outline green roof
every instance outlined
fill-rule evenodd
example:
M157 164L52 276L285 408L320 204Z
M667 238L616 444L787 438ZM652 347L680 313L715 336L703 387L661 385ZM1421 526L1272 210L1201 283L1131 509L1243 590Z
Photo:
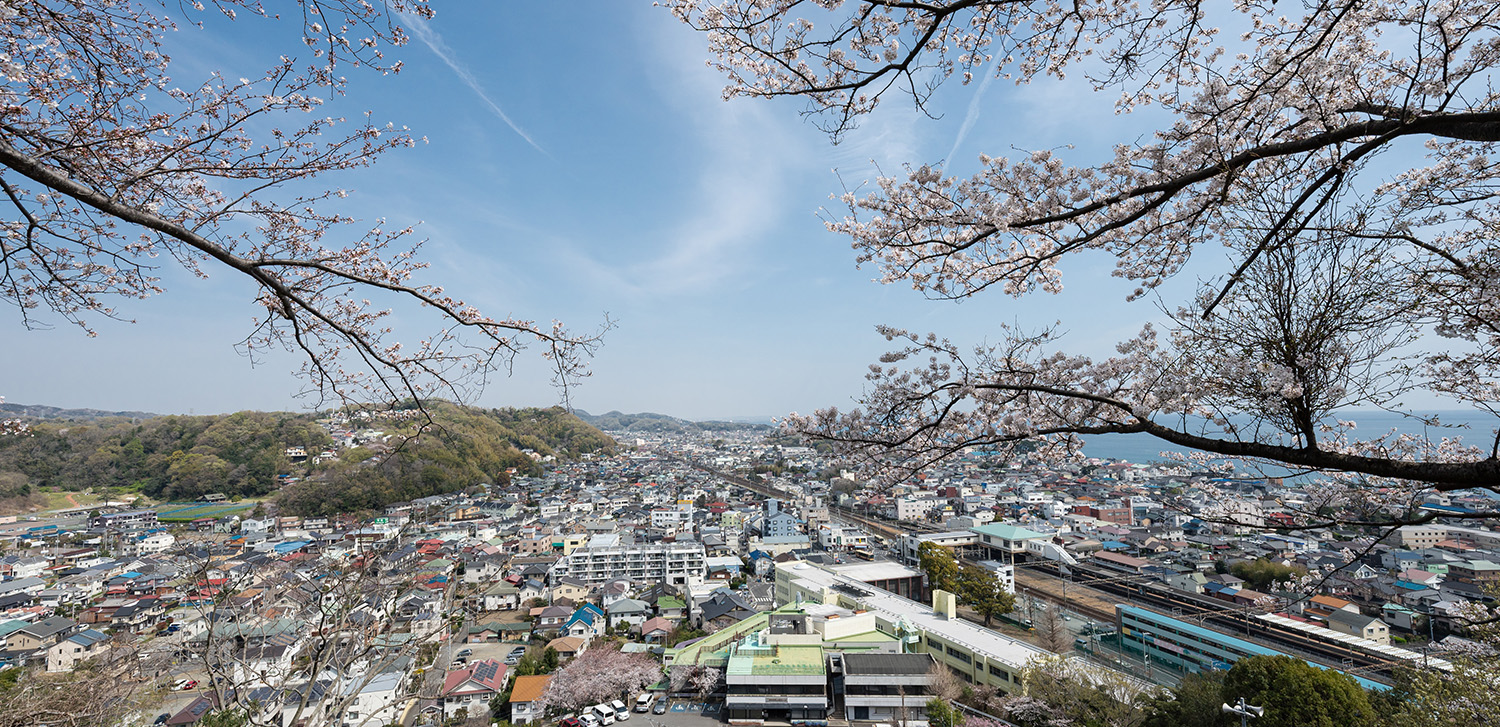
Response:
M971 532L1012 541L1042 538L1048 537L1047 534L1034 531L1014 525L999 523L991 523L971 528Z
M827 643L840 645L840 648L871 648L878 647L883 644L893 643L898 640L894 637L875 630L843 636L829 641Z
M695 664L705 666L723 667L727 661L729 645L745 634L763 629L768 625L769 612L761 612L727 628L723 629L680 648L670 648L665 652L671 656L671 664Z
M686 604L682 601L674 597L666 596L658 597L656 605L658 609L686 608Z
M741 676L820 676L826 674L823 648L819 646L784 645L751 649L741 649L729 658L727 674Z

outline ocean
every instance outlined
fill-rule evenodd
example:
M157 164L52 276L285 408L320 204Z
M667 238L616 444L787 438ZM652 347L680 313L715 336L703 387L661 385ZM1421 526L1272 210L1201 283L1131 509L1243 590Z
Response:
M1493 442L1495 428L1500 425L1500 419L1473 411L1459 410L1436 413L1444 427L1424 427L1420 421L1383 411L1361 411L1348 414L1346 419L1356 422L1355 436L1370 438L1386 434L1393 429L1400 433L1424 435L1434 440L1461 437L1466 442L1488 448ZM1193 450L1177 447L1145 434L1125 435L1095 435L1085 437L1084 455L1091 457L1114 459L1137 463L1160 460L1164 451L1182 454ZM1452 428L1445 425L1466 425L1470 428Z

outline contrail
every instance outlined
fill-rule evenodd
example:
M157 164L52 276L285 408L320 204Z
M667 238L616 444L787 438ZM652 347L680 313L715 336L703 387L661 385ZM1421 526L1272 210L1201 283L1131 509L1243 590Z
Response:
M954 156L979 117L981 102L989 86L996 76L995 67L999 60L999 55L996 55L985 69L979 87L970 101L965 118L949 152L944 158L945 165L950 167L954 162Z
M405 26L451 69L489 108L493 113L531 146L544 154L548 154L523 129L510 119L497 103L492 100L471 72L454 58L452 49L447 46L440 35L427 26L427 22L419 19L414 19Z

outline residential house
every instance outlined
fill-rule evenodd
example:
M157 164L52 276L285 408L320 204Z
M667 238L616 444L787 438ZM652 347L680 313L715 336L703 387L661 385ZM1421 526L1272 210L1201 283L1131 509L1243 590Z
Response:
M7 642L7 649L11 651L30 651L49 648L71 635L77 630L77 623L70 618L55 616L28 625L10 635Z
M1389 645L1390 641L1389 628L1387 624L1378 618L1365 615L1356 611L1352 612L1341 610L1334 610L1327 615L1328 627L1332 630Z
M536 703L546 691L551 679L551 675L517 676L511 692L510 704L511 714L510 724L521 725L543 719L545 709Z
M92 658L105 650L108 646L109 638L105 633L92 629L88 629L72 635L49 647L47 651L46 671L51 672L60 672L71 671L79 662Z
M726 588L722 588L716 591L708 598L694 605L693 621L695 626L702 628L712 625L723 628L755 615L757 612L755 608L737 593Z
M564 624L561 631L564 635L573 636L587 640L603 634L606 628L607 618L604 612L597 606L593 604L585 604L576 610Z
M577 602L584 599L589 595L591 589L587 583L580 579L569 577L560 577L550 591L553 601L564 598Z
M649 643L660 643L677 627L674 622L660 617L656 617L643 622L638 629L642 641Z
M548 606L533 610L534 627L537 631L544 632L559 630L572 616L575 611L563 606Z
M472 716L487 712L490 700L504 690L507 679L507 666L493 659L476 662L463 669L448 672L439 695L442 701L444 719L454 718L461 710Z
M614 630L620 623L627 623L633 626L638 626L645 622L651 615L651 605L644 601L627 598L622 598L611 602L606 605L609 629Z
M482 606L485 611L494 611L511 610L519 608L521 602L520 595L520 588L507 581L501 580L485 591L481 597Z
M588 641L580 637L568 636L564 636L554 639L548 643L547 648L555 649L563 659L571 658L585 651L588 647Z
M348 704L342 717L344 725L383 725L399 723L406 702L404 689L408 674L403 668L380 672L363 685L356 681L347 687L352 690L357 687L359 691Z

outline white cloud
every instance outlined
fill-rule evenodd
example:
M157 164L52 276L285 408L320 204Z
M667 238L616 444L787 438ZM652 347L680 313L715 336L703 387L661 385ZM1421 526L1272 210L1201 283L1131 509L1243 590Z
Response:
M723 78L704 67L700 36L682 31L669 16L647 18L641 46L649 77L671 117L687 120L694 133L680 143L695 150L696 168L684 169L675 188L662 191L677 198L663 209L682 211L679 217L662 221L666 232L661 241L641 240L631 247L643 254L624 264L604 259L595 251L574 245L566 251L570 262L599 284L632 298L695 294L712 291L763 266L757 254L769 234L786 219L788 212L811 212L785 200L789 175L807 156L797 153L798 135L760 103L745 98L726 103L719 98ZM619 250L607 250L612 260L620 259Z
M438 33L429 27L427 21L414 20L405 27L437 56L479 97L496 116L531 146L544 154L548 153L533 140L531 136L508 116L498 104L491 98L471 72L455 58L455 54Z

